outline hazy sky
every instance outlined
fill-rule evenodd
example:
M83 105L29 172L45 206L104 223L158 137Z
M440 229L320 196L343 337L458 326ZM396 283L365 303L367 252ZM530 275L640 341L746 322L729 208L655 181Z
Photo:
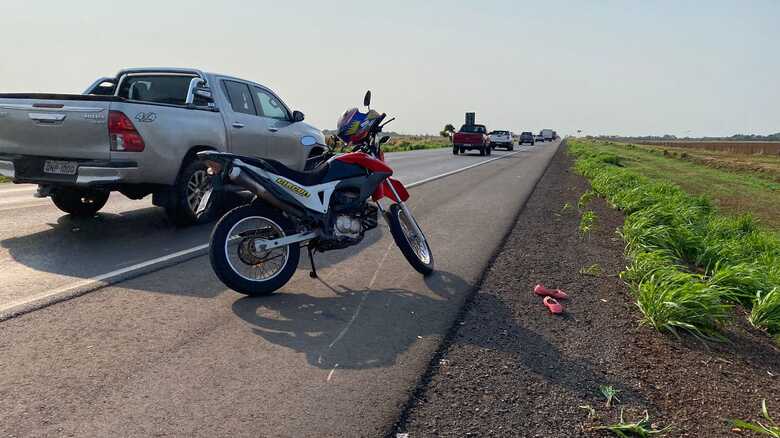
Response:
M122 1L0 1L0 92L80 92L97 77L112 75L122 67L153 66L195 67L254 80L273 88L291 107L304 111L308 121L321 128L333 128L337 118L347 107L359 105L365 88L373 89L375 108L399 117L392 129L408 133L437 133L447 121L460 126L465 110L477 111L477 119L490 129L533 130L550 127L563 134L582 129L584 133L707 135L728 135L739 132L770 133L780 131L780 1L559 1L529 2L492 0L450 1L395 0L391 1L198 1L140 0Z

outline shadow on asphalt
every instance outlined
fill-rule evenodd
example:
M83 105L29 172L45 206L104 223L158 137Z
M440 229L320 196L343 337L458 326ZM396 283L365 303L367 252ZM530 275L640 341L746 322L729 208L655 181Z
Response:
M163 208L147 207L117 214L102 212L91 218L80 218L65 214L58 218L56 223L49 223L49 229L32 234L0 240L0 247L7 249L14 261L38 271L78 278L88 278L185 249L206 243L215 223L179 228L170 223ZM315 255L315 262L318 268L322 269L341 262L380 240L385 232L386 226L382 224L376 229L368 232L361 244L342 251L333 251ZM207 298L211 298L223 292L220 288L209 291L182 291L174 285L150 284L138 284L139 290ZM302 249L299 269L311 270L306 252ZM242 204L236 199L226 210ZM204 269L211 270L206 259Z
M317 297L304 293L284 293L261 298L241 298L233 304L233 312L252 326L253 332L267 341L305 354L309 365L325 369L339 368L358 369L387 367L395 364L398 356L421 337L445 335L446 330L440 323L452 309L448 306L442 306L442 302L464 294L471 286L458 276L445 272L438 272L425 280L434 296L427 296L404 289L355 290L342 286L325 285L333 292L333 296Z

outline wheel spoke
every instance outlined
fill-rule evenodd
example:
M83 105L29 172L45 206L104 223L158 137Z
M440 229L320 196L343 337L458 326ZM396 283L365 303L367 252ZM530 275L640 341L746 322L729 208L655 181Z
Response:
M265 218L259 217L245 218L234 226L228 234L228 241L225 247L228 262L237 274L250 281L266 281L276 276L285 265L289 256L289 246L274 248L268 251L256 251L254 243L257 238L268 239L276 239L284 236L283 230L275 223Z

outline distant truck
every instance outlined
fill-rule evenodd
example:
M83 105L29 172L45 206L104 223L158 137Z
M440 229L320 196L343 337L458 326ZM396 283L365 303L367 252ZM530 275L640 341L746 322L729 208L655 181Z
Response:
M464 124L457 133L453 135L452 139L454 155L461 154L468 150L478 150L481 156L490 155L491 151L490 140L485 126L477 124Z
M553 130L551 129L543 129L539 132L545 142L549 141L553 141L555 138L555 134Z
M82 95L60 94L0 94L0 174L18 183L39 184L37 197L49 197L60 210L76 216L92 216L103 207L112 191L118 191L131 199L140 199L152 194L155 205L164 207L173 221L181 225L205 222L215 217L219 209L218 201L210 203L203 214L196 214L199 201L211 185L205 164L196 159L196 153L205 150L227 151L239 154L275 159L298 171L302 171L325 150L323 133L304 122L304 115L299 111L293 111L271 90L259 84L241 79L192 69L168 68L123 69L116 76L98 79Z
M514 150L513 135L510 131L498 130L490 132L489 136L490 144L493 149L500 147L504 148L509 151Z

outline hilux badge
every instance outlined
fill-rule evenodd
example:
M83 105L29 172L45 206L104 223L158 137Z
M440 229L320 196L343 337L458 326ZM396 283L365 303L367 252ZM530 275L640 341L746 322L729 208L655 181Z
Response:
M153 122L157 119L157 114L153 112L139 112L135 117L136 120L140 122Z

